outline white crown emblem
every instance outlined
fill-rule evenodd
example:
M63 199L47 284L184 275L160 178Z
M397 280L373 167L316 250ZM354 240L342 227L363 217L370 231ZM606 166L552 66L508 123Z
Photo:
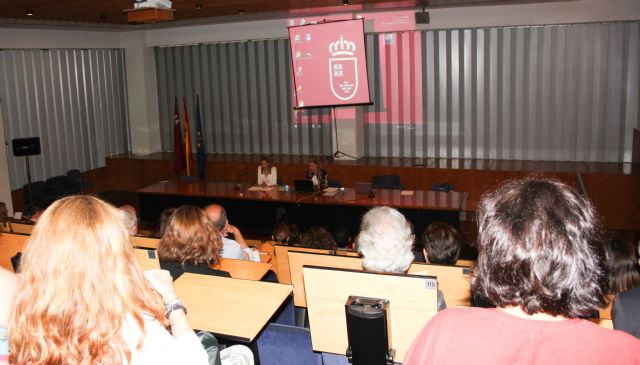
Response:
M353 56L355 52L356 48L355 43L351 41L344 40L343 36L340 34L340 40L330 43L329 47L329 51L332 56L336 56L343 55Z

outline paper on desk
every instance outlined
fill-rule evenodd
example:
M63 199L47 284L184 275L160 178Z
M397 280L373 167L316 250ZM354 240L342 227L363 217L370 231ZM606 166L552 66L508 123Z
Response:
M249 256L249 260L252 261L257 262L261 262L260 253L258 250L254 250L251 248L244 248L243 251L247 253Z
M337 194L339 189L340 188L333 187L329 187L331 188L326 188L323 195L326 196L333 196Z
M414 195L414 191L410 190L404 190L399 193L403 196L409 196Z
M274 189L276 187L272 186L264 187L257 186L253 186L249 188L248 191L270 191Z

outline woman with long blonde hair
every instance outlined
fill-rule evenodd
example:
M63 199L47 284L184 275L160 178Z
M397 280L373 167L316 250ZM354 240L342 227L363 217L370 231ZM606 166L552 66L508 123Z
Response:
M137 261L120 210L96 198L87 196L75 196L61 199L51 205L38 221L28 242L21 261L21 281L14 301L13 312L9 325L10 343L10 364L208 364L207 355L187 321L183 306L177 298L168 271L154 270L143 273ZM171 325L172 335L164 328L165 323Z

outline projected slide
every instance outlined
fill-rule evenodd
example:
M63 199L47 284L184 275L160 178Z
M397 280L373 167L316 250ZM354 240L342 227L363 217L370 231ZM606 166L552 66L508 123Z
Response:
M366 64L366 56L364 40L364 25L362 19L349 20L289 27L289 35L290 39L296 101L296 107L301 108L366 104L370 103L369 89Z

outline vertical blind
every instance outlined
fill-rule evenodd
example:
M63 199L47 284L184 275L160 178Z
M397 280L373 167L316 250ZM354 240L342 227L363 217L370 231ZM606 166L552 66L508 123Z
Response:
M206 151L211 153L265 154L314 155L327 155L332 152L331 125L331 112L329 108L293 111L290 53L287 39L262 40L167 47L157 47L155 51L162 151L173 151L173 129L174 99L178 98L180 118L184 121L182 96L186 99L193 142L195 139L195 114L196 94L200 97L202 124Z
M633 128L640 128L640 22L617 23L508 27L407 32L367 35L368 64L373 105L365 109L365 155L377 156L615 162L631 162Z
M7 155L12 189L21 188L27 181L24 157L14 157L10 147L12 138L40 137L42 154L30 157L32 181L37 181L61 174L71 169L89 170L104 166L106 156L129 151L128 116L124 59L124 51L119 49L82 50L64 49L38 50L21 49L17 50L0 50L0 97L4 122L5 136L8 143Z

